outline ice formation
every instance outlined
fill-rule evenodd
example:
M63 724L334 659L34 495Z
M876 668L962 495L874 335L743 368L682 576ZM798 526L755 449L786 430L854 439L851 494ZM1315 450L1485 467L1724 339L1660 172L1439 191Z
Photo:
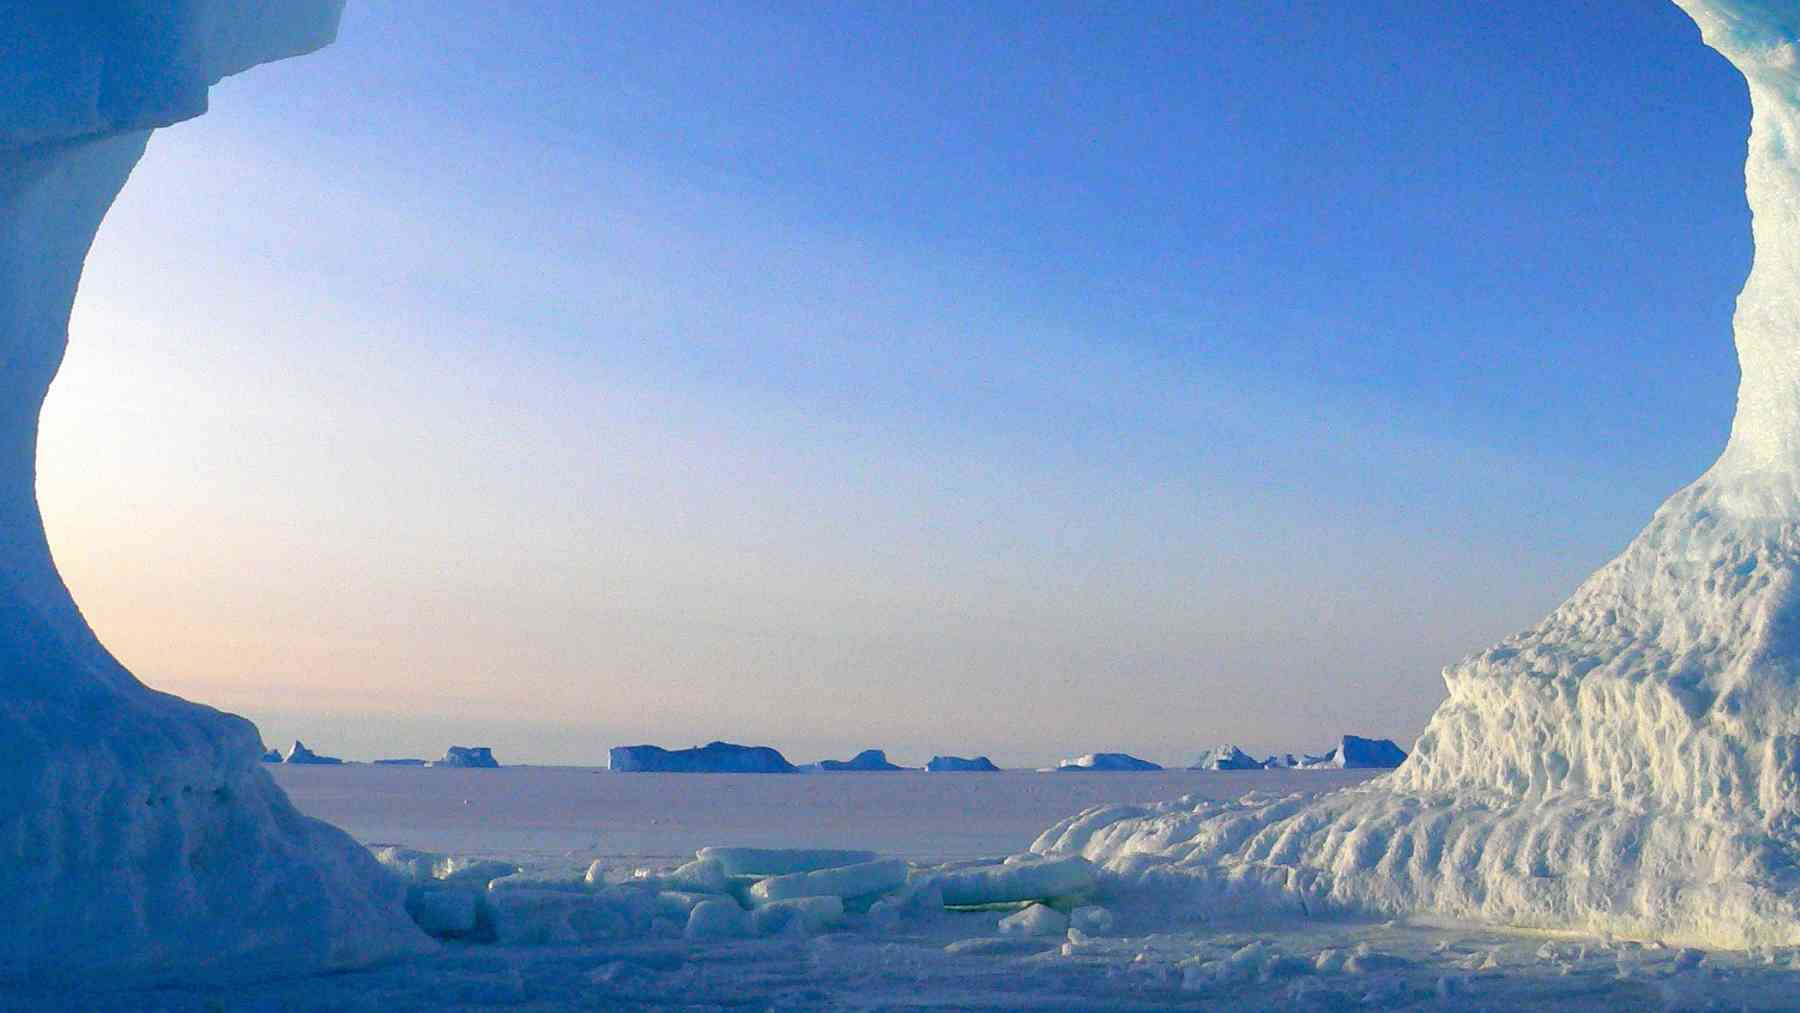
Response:
M151 130L204 112L211 83L256 64L312 51L333 39L342 0L164 0L158 3L8 3L0 10L0 389L0 757L0 848L0 981L100 970L238 974L276 965L285 972L358 965L430 947L402 911L400 891L347 835L296 811L260 764L261 739L248 721L149 690L115 660L89 629L53 565L34 493L38 412L63 354L72 304L87 251L107 210L144 150Z
M1445 670L1448 694L1407 762L1391 776L1323 798L1090 811L1044 835L1038 851L1083 854L1128 877L1187 888L1212 906L1287 904L1297 909L1426 912L1509 925L1603 933L1720 948L1800 943L1800 492L1800 160L1792 140L1800 134L1800 9L1785 0L1675 0L1747 81L1754 108L1746 176L1757 256L1734 319L1742 379L1730 441L1718 463L1667 502L1632 544L1538 626Z
M829 772L894 772L906 769L889 761L884 751L879 749L869 749L860 752L849 761L821 760L816 765L818 769Z
M494 769L500 766L493 755L490 747L466 747L453 745L449 747L444 758L436 762L435 766Z
M318 754L307 747L300 740L296 740L286 756L281 762L297 765L340 765L344 762L339 757Z
M1127 771L1140 772L1159 771L1163 769L1160 765L1123 753L1102 752L1085 754L1079 757L1061 760L1055 770L1066 772L1107 771Z
M613 747L609 753L609 768L618 772L702 773L795 773L798 769L772 747L752 747L717 741L704 746L674 751L651 745Z
M1235 745L1226 744L1202 752L1188 769L1199 770L1234 771L1263 769L1265 764L1256 760Z
M987 756L968 758L953 756L938 755L933 757L927 764L925 770L932 772L998 772L999 768L995 766Z

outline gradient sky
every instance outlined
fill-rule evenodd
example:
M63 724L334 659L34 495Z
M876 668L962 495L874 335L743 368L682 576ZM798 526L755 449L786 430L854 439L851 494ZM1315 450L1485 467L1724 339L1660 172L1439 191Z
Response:
M492 744L503 761L601 763L612 744L772 743L800 762L877 745L905 763L949 751L1025 766L1098 749L1178 763L1223 740L1260 752L1322 748L1344 731L1412 741L1442 695L1441 667L1537 620L1630 539L1664 497L1699 474L1724 444L1736 379L1728 316L1751 257L1741 172L1749 109L1742 83L1672 4L1455 4L1417 0L1239 5L438 3L353 0L336 47L224 82L207 117L160 132L99 236L76 307L70 352L43 418L40 494L58 563L100 635L147 683L251 716L273 745L295 738L344 756L439 755L449 742Z

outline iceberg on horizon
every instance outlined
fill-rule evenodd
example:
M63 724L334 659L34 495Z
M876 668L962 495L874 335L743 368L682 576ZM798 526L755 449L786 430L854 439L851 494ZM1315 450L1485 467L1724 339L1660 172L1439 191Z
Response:
M300 740L296 740L282 762L286 764L299 765L342 765L344 761L337 757L317 754L304 745Z
M929 772L951 772L974 773L1000 772L1000 768L994 765L986 755L968 758L958 756L934 755L924 768Z
M497 769L501 766L494 757L490 747L467 747L452 745L448 749L444 758L433 765L437 766L465 768Z
M1225 744L1202 752L1188 770L1231 771L1260 770L1270 765L1255 759L1235 745Z
M673 751L652 745L613 747L609 752L609 768L615 772L668 773L797 773L798 769L786 760L779 751L767 746L753 747L715 741L705 746Z
M1123 753L1111 752L1085 754L1077 758L1062 760L1054 770L1061 772L1112 772L1116 771L1147 772L1160 771L1164 769L1161 765Z
M818 770L830 772L890 772L903 771L907 768L889 762L884 751L879 749L868 749L859 753L849 761L821 760L816 765Z

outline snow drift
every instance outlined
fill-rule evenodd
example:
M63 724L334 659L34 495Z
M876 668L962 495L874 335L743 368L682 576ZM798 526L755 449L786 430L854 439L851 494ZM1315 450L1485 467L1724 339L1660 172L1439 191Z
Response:
M8 923L0 938L0 981L95 970L239 973L269 966L290 972L357 965L430 947L402 911L403 894L346 834L297 812L262 767L260 737L249 722L145 688L105 650L82 618L52 563L34 493L38 412L66 346L68 322L84 259L104 215L145 148L151 130L202 113L211 83L258 63L312 51L333 39L342 0L166 0L160 3L3 5L0 29L0 909Z
M1216 907L1277 903L1304 910L1421 911L1519 926L1588 931L1720 947L1800 944L1800 495L1800 159L1790 139L1800 135L1800 7L1768 0L1675 0L1747 80L1754 110L1746 176L1757 256L1734 319L1742 377L1732 436L1719 462L1663 506L1635 541L1538 626L1445 670L1448 694L1404 766L1376 782L1322 798L1093 810L1046 833L1036 850L1085 855L1130 878L1184 887Z

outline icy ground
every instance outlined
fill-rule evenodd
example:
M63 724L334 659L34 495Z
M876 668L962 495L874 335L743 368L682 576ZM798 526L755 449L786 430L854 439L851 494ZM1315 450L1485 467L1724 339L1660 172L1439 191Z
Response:
M547 945L447 942L440 954L373 970L236 987L54 986L0 997L5 1009L333 1010L516 1009L1233 1009L1794 1008L1800 950L1713 954L1625 942L1504 933L1481 927L1270 916L1212 921L1196 906L1103 876L1093 901L1107 914L1078 916L1074 933L1045 911L1046 936L1025 935L1016 905L976 911L913 910L898 918L849 911L838 926L812 933L797 925L768 937L689 942L668 924L646 938ZM1295 772L949 776L928 774L771 776L619 775L563 768L461 771L359 767L282 770L278 775L303 811L338 821L360 839L390 841L520 865L533 875L575 877L596 858L615 882L641 867L667 872L703 845L866 847L905 859L915 867L994 860L1025 851L1042 829L1094 802L1132 802L1186 795L1228 799L1253 788L1274 792L1326 789L1363 780L1368 773Z

